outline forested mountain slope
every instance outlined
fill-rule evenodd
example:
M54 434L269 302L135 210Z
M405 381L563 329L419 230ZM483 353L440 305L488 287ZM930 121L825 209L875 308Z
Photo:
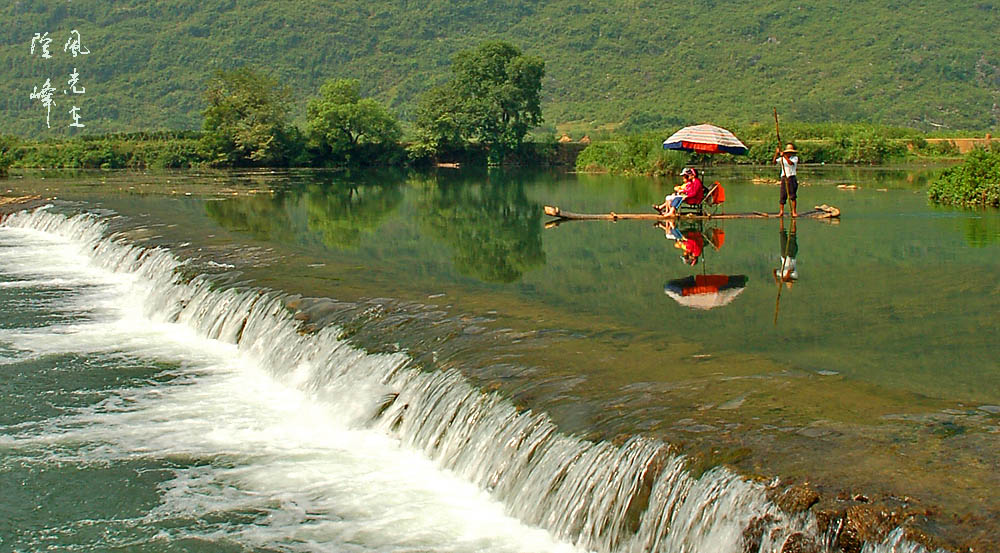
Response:
M0 9L0 132L40 137L79 133L199 128L205 82L213 70L247 64L265 69L294 88L297 103L292 114L304 113L304 102L329 77L359 78L364 93L381 100L405 121L412 118L419 94L448 77L451 55L488 39L503 39L546 61L542 106L547 128L578 121L590 126L625 124L632 128L668 127L683 123L767 121L774 105L786 118L801 121L866 121L923 128L996 129L1000 115L1000 2L845 0L830 2L767 0L756 2L691 1L487 0L337 0L11 0ZM55 89L48 128L45 107L30 95L48 79ZM30 52L34 35L49 32L51 59ZM89 54L73 57L63 47L75 28ZM66 82L75 67L85 94L72 94ZM85 128L69 128L74 104Z

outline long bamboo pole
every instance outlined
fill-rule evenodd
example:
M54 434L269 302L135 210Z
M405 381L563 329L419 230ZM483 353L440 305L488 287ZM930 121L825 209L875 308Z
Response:
M784 157L780 152L782 145L782 141L780 137L780 133L778 115L775 107L773 109L776 131L777 145L778 151L779 149L778 157ZM787 198L789 194L787 178L785 171L785 165L782 161L781 166L782 179Z
M784 265L787 258L790 239L786 239L784 252L782 252L781 263L779 270L777 281L777 292L774 319L774 326L777 327L781 293L784 276ZM781 166L782 184L785 188L786 198L790 201L789 197L788 178L785 172L785 165L783 156L780 152L782 144L779 125L778 115L775 106L773 109L776 131L777 145L779 151L778 156L782 158L780 165ZM781 217L782 226L785 218Z

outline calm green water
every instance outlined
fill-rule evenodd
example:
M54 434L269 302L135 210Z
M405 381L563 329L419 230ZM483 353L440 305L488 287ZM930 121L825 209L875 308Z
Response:
M937 398L976 403L1000 399L996 353L1000 217L996 212L977 212L927 206L924 193L927 171L814 169L803 176L802 208L822 203L838 206L844 213L839 224L815 221L742 220L679 224L681 233L702 235L706 250L695 267L686 265L664 233L647 222L573 222L543 230L542 205L551 204L579 212L644 211L675 183L601 176L483 173L410 177L379 175L349 178L336 174L269 178L262 174L230 184L259 192L211 201L154 197L102 198L100 203L117 211L139 210L166 223L180 216L216 235L221 231L312 263L293 268L283 263L264 263L268 278L330 280L364 295L421 301L446 291L500 309L508 300L522 309L554 311L599 333L601 324L663 339L692 341L710 353L725 351L754 354L805 370L834 371L860 381ZM696 275L746 275L746 287L727 305L708 310L690 309L664 292L669 281ZM775 210L776 186L751 184L752 172L718 169L707 175L728 185L727 211ZM798 279L779 294L772 273L779 265L784 231L796 237ZM842 183L856 184L860 190L838 190ZM142 189L148 178L131 183ZM712 245L722 234L721 248ZM498 313L519 318L519 312Z
M426 324L394 323L390 316L368 322L353 339L374 352L403 350L430 363L459 368L477 385L501 391L520 405L547 411L564 430L599 439L638 432L659 437L752 473L808 479L828 487L911 494L956 512L1000 512L993 490L1000 486L995 452L1000 445L1000 366L997 343L1000 331L1000 214L928 206L924 190L935 169L806 168L801 175L800 211L822 203L842 209L841 221L739 220L678 224L681 234L702 239L705 250L695 266L687 265L663 230L647 222L568 222L546 230L543 204L578 212L645 212L676 183L669 180L528 172L439 171L436 175L292 173L130 175L86 174L63 178L17 177L4 183L15 192L35 191L68 201L59 210L106 210L119 215L114 228L135 243L165 246L192 261L191 271L234 272L233 278L304 295L350 301L378 300L400 312L435 312ZM777 186L753 183L770 169L708 169L707 180L720 180L727 188L726 212L776 211ZM717 274L741 284L722 293L713 309L699 309L686 304L714 301L667 294L672 282L692 277L714 282ZM786 246L795 251L797 280L779 287L773 276Z

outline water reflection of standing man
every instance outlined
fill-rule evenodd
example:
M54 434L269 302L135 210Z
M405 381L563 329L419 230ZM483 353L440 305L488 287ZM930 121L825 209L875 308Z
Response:
M786 232L784 223L783 217L780 221L780 238L779 245L780 267L772 272L777 283L784 282L790 289L792 285L798 279L797 266L796 260L798 251L796 232L796 220L792 218L790 232Z

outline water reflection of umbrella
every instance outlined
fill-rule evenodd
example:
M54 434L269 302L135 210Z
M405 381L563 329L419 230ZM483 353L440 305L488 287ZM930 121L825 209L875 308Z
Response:
M726 153L738 155L746 154L748 149L733 133L723 128L707 124L703 124L683 128L671 135L663 144L664 149L692 151L699 153Z
M697 275L671 280L665 285L665 293L682 305L693 308L706 310L725 305L729 303L745 289L747 279L747 275Z

